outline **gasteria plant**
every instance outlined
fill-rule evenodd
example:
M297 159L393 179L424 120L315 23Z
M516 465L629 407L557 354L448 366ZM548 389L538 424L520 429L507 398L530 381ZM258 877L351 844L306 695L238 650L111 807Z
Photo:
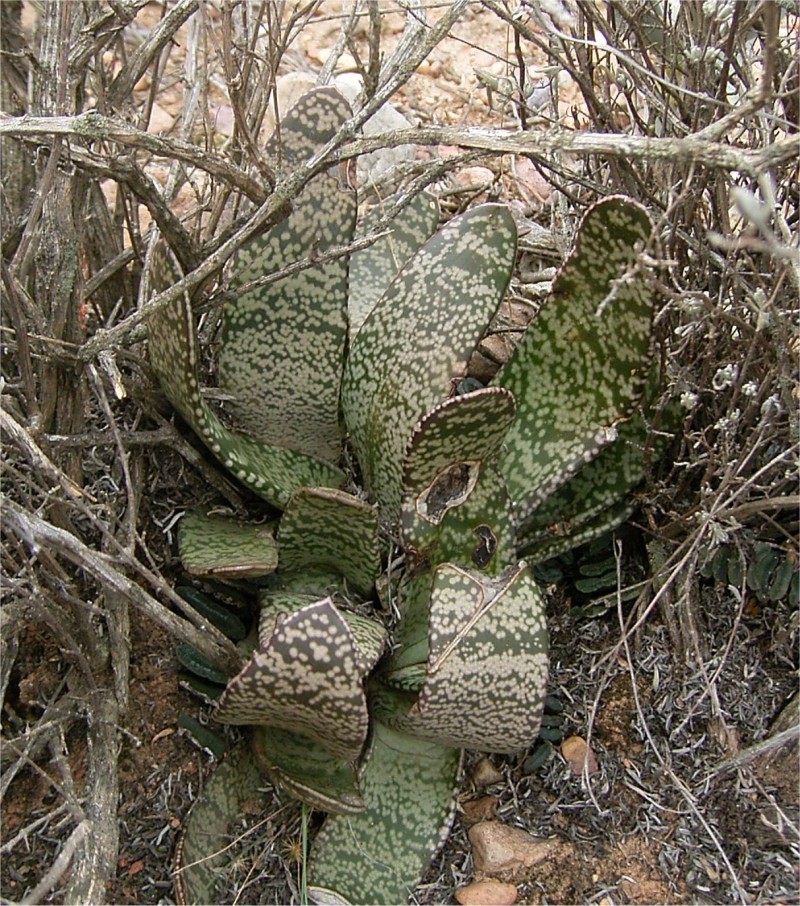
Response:
M484 203L437 229L439 211L431 198L421 193L394 218L389 231L370 246L267 283L258 278L368 232L378 214L369 212L357 226L355 194L333 173L321 173L308 184L285 221L241 248L232 265L233 298L223 311L219 379L235 429L227 427L202 396L199 379L197 334L190 301L183 297L154 313L149 323L151 361L167 397L223 465L282 516L273 524L254 528L196 512L182 518L179 555L191 575L260 580L260 617L239 671L214 706L216 720L253 727L252 744L223 761L192 810L178 853L178 898L186 902L213 901L213 883L228 824L263 776L329 815L313 843L309 863L310 891L319 902L392 903L404 901L448 831L462 749L514 753L537 737L547 678L547 636L542 598L530 565L605 530L630 512L626 496L641 478L646 423L635 411L649 370L652 299L638 253L652 233L646 210L628 198L608 197L585 213L574 249L553 285L553 293L492 385L462 392L467 362L507 290L516 256L516 225L505 206ZM315 89L289 112L267 151L279 170L295 168L328 139L351 113L344 99L332 89ZM177 278L170 256L162 246L154 259L154 286L164 288Z

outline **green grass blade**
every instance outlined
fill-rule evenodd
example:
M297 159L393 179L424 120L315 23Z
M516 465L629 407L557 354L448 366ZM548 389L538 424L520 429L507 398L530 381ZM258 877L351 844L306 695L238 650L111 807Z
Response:
M525 337L495 381L512 392L517 402L518 418L508 437L508 451L502 461L502 469L521 521L527 518L546 497L614 438L618 421L627 417L641 394L650 361L653 297L645 271L637 263L638 249L648 241L653 226L644 208L630 199L614 196L596 203L583 217L575 247L557 277L551 295L529 327Z
M450 395L454 380L464 371L468 359L507 288L516 253L516 227L506 207L489 203L471 210L449 222L402 268L364 323L353 344L345 368L342 395L343 412L362 470L366 488L377 500L387 521L399 520L402 477L402 457L413 428L424 415Z
M371 752L361 782L367 811L354 816L335 816L327 819L312 845L309 868L310 893L315 902L332 895L352 904L404 904L448 833L454 813L454 796L460 761L459 751L408 736L376 723Z

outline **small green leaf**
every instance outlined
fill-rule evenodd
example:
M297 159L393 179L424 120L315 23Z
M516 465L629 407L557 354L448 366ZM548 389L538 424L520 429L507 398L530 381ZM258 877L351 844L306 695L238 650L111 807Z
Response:
M383 706L376 704L375 716L402 731L446 745L492 752L513 752L529 746L537 734L546 693L547 669L547 637L544 602L533 577L525 567L511 571L496 580L445 563L435 571L430 606L429 651L427 677L417 700L404 715L398 716L387 695Z
M441 229L401 270L375 306L353 342L345 369L342 390L342 408L368 491L378 500L384 521L393 522L399 518L402 483L402 456L414 426L432 408L447 398L466 367L467 361L507 288L516 253L516 228L507 207L490 203L465 212Z
M588 209L579 228L576 245L554 282L552 293L530 325L523 340L496 379L496 384L511 390L517 402L517 419L508 436L507 451L500 464L521 522L525 521L550 494L616 437L619 421L628 417L642 391L650 359L653 296L646 274L637 262L638 251L649 239L653 227L644 207L629 199L612 195Z
M276 785L281 786L290 795L324 811L337 814L353 814L364 810L365 804L358 785L356 774L352 764L331 754L320 745L301 735L272 727L256 727L254 741L256 756L262 769Z
M184 830L176 848L174 881L176 900L179 904L215 903L220 901L216 888L224 867L229 861L229 847L233 837L232 831L242 812L243 803L256 796L262 781L260 771L248 745L239 745L212 773L184 822Z
M332 895L353 904L404 903L446 838L454 815L454 797L460 759L458 751L400 733L378 723L375 727L371 751L361 780L366 810L358 815L329 817L312 844L309 868L310 893L316 903Z
M178 539L181 562L188 573L195 576L235 579L259 578L275 571L278 563L278 550L270 529L263 526L244 525L231 519L206 516L198 512L187 512L179 522Z
M346 478L340 470L315 458L257 441L231 431L223 424L202 396L199 382L196 325L189 298L183 294L151 315L148 324L149 346L151 363L165 394L181 416L229 471L258 495L277 508L284 508L294 491L301 486L339 487ZM153 258L153 286L158 291L164 290L178 279L179 274L164 243L157 245Z
M291 499L281 520L278 533L279 569L282 576L302 574L311 570L330 573L344 578L355 593L366 595L370 592L380 572L380 555L378 514L374 507L342 491L318 488L304 488L298 490Z
M422 192L412 198L404 208L393 217L387 229L388 233L375 241L369 246L353 253L350 260L349 311L350 337L352 341L376 303L401 268L433 234L439 222L439 206L435 198L428 193ZM357 224L355 238L367 237L395 200L390 198L374 206Z
M269 640L256 651L240 673L229 684L219 701L214 713L215 719L234 724L261 724L300 733L317 742L333 754L348 761L354 761L359 757L367 735L368 719L365 694L359 665L364 659L345 620L329 597L307 605L277 622Z
M191 646L185 643L178 643L175 648L176 658L181 665L194 674L213 683L224 685L230 680L228 675L214 666L211 662Z
M188 603L213 625L234 641L240 641L246 637L247 629L241 619L224 606L219 604L203 593L191 586L176 586L175 592Z

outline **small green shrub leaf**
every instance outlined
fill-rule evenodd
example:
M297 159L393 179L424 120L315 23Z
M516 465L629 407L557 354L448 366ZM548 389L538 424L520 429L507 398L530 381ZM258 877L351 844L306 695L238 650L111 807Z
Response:
M456 750L411 737L376 723L369 757L361 781L366 810L360 814L349 816L334 816L327 819L312 845L309 867L310 896L318 903L331 896L356 904L404 903L445 839L453 819L455 790L461 754Z
M203 441L225 468L257 494L275 507L283 509L296 488L304 486L339 487L346 478L340 470L315 458L257 441L231 431L219 419L202 396L199 382L196 327L189 298L184 294L152 314L148 323L149 346L151 363L165 394L181 416ZM158 291L164 290L177 280L178 273L165 246L161 244L155 248L153 259L153 286Z
M395 215L388 226L388 233L367 247L353 253L350 260L349 313L351 343L376 303L401 268L435 231L439 218L438 201L428 193L422 192L412 198L408 205ZM372 207L358 223L356 229L356 238L367 237L395 199L388 199Z
M374 507L342 491L320 488L302 488L297 491L291 499L281 520L278 532L279 570L284 577L313 570L327 572L345 579L352 590L361 595L368 595L380 572L380 555L378 514Z
M290 795L324 811L339 814L353 814L364 810L365 804L358 785L355 769L352 764L333 755L320 745L301 735L272 727L256 727L254 738L254 749L262 770L272 782L281 787Z
M653 299L646 274L637 263L638 250L649 238L653 227L645 209L628 198L613 196L599 202L587 211L579 228L576 245L554 282L552 294L530 325L523 340L495 381L512 392L517 402L517 420L508 435L507 451L502 461L502 469L521 521L526 519L544 499L616 437L618 422L628 417L642 391L650 359Z
M402 456L416 422L448 396L465 369L469 357L507 288L516 253L516 228L507 207L488 203L468 211L448 223L402 268L365 321L352 345L345 369L342 390L343 411L368 491L378 500L385 522L399 520L402 479Z
M331 599L327 598L307 605L277 622L268 642L256 651L240 673L229 683L214 712L215 719L234 724L266 725L299 733L319 743L332 754L349 761L356 761L367 737L368 721L366 701L359 664L361 656L351 630Z
M187 512L180 521L178 531L178 543L181 562L190 575L232 579L244 579L261 577L273 572L278 563L277 545L269 527L242 524L231 519L207 516L197 512Z

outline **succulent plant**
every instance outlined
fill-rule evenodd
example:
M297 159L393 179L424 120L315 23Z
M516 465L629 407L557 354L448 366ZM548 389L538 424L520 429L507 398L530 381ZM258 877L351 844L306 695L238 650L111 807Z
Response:
M258 278L368 232L382 210L374 207L356 227L356 199L334 172L313 178L283 222L243 246L232 263L233 298L223 310L219 379L225 391L227 426L201 393L195 316L185 296L156 311L148 321L151 362L166 395L223 466L268 504L273 521L254 527L196 512L182 518L179 556L192 576L259 580L258 629L241 642L243 665L214 705L217 720L253 727L252 743L223 761L192 810L178 853L178 899L210 902L227 826L263 778L329 814L312 845L308 869L311 895L320 902L391 903L404 901L450 828L462 749L515 753L536 740L546 691L547 641L543 598L530 570L534 563L600 533L629 514L628 493L641 479L646 422L635 413L650 368L651 293L637 253L651 235L651 222L640 204L614 195L589 209L550 297L491 386L462 391L467 362L506 293L516 256L516 226L507 207L494 203L473 207L439 229L436 202L421 193L395 215L388 232L368 247L264 284ZM344 99L333 89L315 89L288 113L267 152L281 169L295 166L316 151L351 113ZM163 245L153 260L153 286L165 289L180 275Z

